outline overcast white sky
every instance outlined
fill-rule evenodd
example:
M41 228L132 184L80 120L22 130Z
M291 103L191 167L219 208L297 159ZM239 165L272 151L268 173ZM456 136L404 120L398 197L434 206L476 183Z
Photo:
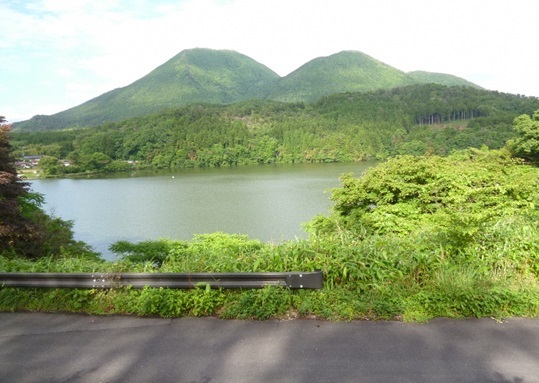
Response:
M539 0L220 0L0 0L0 113L10 121L25 120L36 114L53 114L80 104L105 92L132 83L183 50L197 47L236 50L267 66L283 77L312 59L346 50L358 50L403 71L422 70L447 73L462 77L488 89L539 97Z

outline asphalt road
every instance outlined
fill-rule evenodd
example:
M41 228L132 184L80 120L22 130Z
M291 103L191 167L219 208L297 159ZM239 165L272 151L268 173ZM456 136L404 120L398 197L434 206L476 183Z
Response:
M469 320L434 320L427 324L406 324L398 322L326 322L310 320L272 321L233 321L205 318L162 319L127 317L104 317L58 314L18 313L0 313L0 381L8 383L45 382L202 382L305 382L467 382L524 383L539 382L539 320L512 319L499 323L491 319Z

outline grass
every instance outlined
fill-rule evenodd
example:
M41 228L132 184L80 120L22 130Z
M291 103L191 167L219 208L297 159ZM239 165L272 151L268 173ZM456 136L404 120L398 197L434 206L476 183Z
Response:
M96 314L121 314L169 317L194 316L216 316L222 318L262 319L295 317L334 320L376 319L414 321L425 321L435 317L478 317L535 316L539 315L539 287L536 268L522 248L536 247L539 236L535 227L499 226L486 235L493 240L496 233L521 232L520 241L500 242L498 237L491 252L478 256L479 247L484 249L494 245L485 241L457 256L448 253L439 243L427 246L424 236L376 236L360 241L347 232L348 238L312 238L305 240L268 244L243 236L218 233L197 236L190 241L160 241L158 248L167 252L160 265L140 259L140 253L136 263L129 259L132 254L123 253L124 259L116 262L99 262L80 259L42 259L36 262L0 258L0 269L4 272L230 272L303 271L323 270L325 278L323 289L310 291L270 287L257 290L225 290L202 287L188 290L146 288L142 289L38 289L6 288L0 289L0 311L60 311ZM501 247L505 252L501 258L497 252ZM530 261L529 268L521 266Z

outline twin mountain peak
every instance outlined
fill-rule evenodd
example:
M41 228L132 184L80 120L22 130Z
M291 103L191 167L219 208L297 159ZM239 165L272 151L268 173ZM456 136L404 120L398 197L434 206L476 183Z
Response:
M346 92L362 92L418 84L435 83L450 86L478 86L461 78L452 75L419 71L406 73L358 51L344 51L325 57L315 58L283 78L264 65L237 51L196 48L184 50L145 76L127 86L110 91L75 107L51 116L38 115L29 120L18 123L16 128L29 129L56 129L73 126L92 126L107 122L154 113L164 109L200 102L206 103L227 104L255 98L289 102L311 102L331 94Z

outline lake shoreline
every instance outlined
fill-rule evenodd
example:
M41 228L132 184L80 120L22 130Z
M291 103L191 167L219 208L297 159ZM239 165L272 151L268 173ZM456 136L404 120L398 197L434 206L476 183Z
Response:
M244 234L263 241L274 242L307 237L300 225L318 214L325 214L331 206L327 189L339 186L339 176L343 173L353 172L358 175L378 162L363 163L320 163L273 164L231 167L191 168L132 173L121 176L112 174L99 177L41 179L29 180L32 190L45 196L45 208L49 213L74 222L75 239L88 243L108 260L114 259L108 248L114 241L125 240L136 242L164 238L175 240L189 240L196 234L219 232L234 234Z

